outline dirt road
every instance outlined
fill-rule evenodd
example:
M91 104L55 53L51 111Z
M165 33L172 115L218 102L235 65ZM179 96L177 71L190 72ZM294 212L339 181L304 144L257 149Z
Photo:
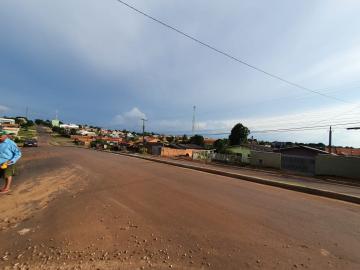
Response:
M21 163L21 173L17 178L11 194L0 196L0 269L207 269L360 269L360 207L356 205L228 178L137 159L82 149L42 146L37 149L24 149L24 157Z

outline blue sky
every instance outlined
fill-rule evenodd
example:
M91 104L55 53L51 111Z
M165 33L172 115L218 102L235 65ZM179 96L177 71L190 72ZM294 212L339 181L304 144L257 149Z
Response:
M116 128L140 129L140 117L148 118L148 128L154 131L170 133L187 133L191 132L192 106L197 105L197 131L201 133L229 131L235 122L242 122L253 130L273 129L360 121L360 16L360 2L355 0L335 1L285 1L220 1L202 0L195 1L141 0L128 1L134 6L188 33L256 66L307 87L347 101L344 103L309 93L263 75L211 51L157 24L114 1L77 0L51 1L40 0L28 1L3 0L0 4L0 114L13 115L24 114L28 105L31 118L54 118L56 109L64 122L86 123ZM327 130L302 132L253 134L261 139L312 142L327 142ZM360 132L336 129L334 133L334 144L360 146Z

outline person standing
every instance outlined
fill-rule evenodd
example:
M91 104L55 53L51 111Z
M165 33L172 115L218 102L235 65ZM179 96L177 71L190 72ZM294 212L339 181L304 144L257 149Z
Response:
M13 177L16 171L16 165L17 161L21 158L21 152L17 146L13 141L9 139L6 133L0 130L0 178L4 178L5 182L4 187L0 190L0 194L7 194L10 190Z

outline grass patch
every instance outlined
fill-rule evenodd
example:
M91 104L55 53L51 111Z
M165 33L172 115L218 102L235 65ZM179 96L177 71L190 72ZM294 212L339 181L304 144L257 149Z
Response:
M52 134L51 135L51 144L58 145L66 145L73 144L73 140L70 138L64 137L59 134L54 133Z
M21 140L37 138L37 132L35 126L29 126L31 127L21 128L18 134L19 139Z

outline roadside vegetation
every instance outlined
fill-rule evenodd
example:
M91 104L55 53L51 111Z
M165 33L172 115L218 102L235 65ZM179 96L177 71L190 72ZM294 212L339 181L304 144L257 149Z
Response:
M37 139L37 135L36 126L33 121L28 119L25 117L16 117L14 118L9 118L15 120L15 124L18 125L19 129L18 133L13 135L12 136L13 140L19 145L17 146L22 146L25 140L33 139Z

